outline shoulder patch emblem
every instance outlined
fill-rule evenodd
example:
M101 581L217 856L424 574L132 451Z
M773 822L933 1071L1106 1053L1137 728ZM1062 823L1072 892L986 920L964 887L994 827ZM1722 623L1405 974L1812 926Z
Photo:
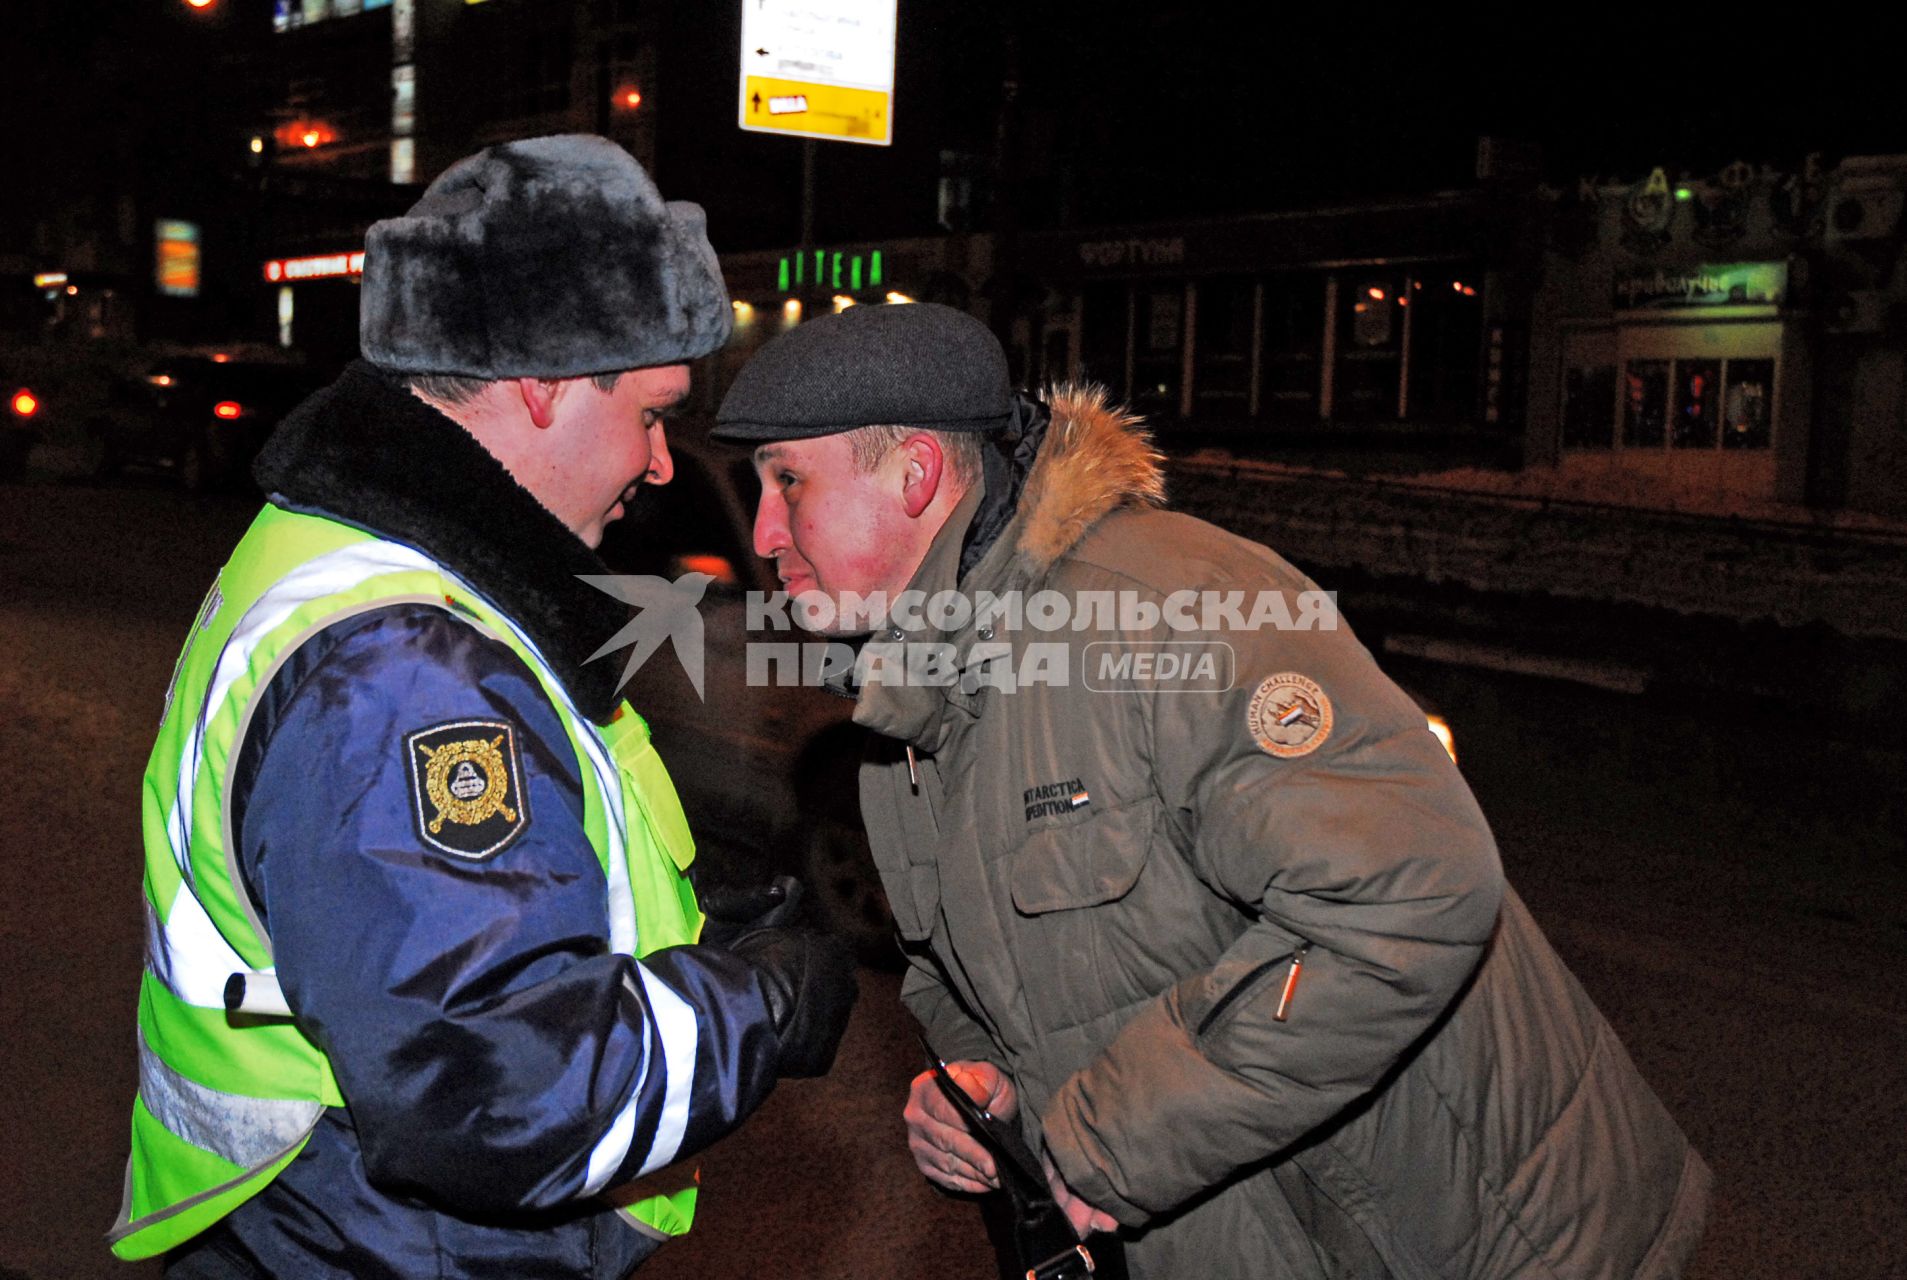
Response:
M1268 677L1256 688L1247 711L1247 727L1261 751L1280 758L1295 758L1310 754L1326 742L1333 728L1333 709L1329 698L1315 681L1295 672L1283 672Z
M438 725L405 736L405 754L412 786L414 818L418 836L431 847L465 859L484 859L501 851L528 827L529 816L512 724L500 721L462 721Z

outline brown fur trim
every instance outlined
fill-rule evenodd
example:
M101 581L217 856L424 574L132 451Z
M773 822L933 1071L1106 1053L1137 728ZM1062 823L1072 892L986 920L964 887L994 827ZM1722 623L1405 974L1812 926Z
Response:
M1111 406L1107 390L1097 385L1065 383L1049 388L1045 398L1051 410L1051 424L1019 505L1025 517L1018 550L1041 572L1074 546L1098 518L1124 505L1163 505L1166 498L1161 455L1141 419L1122 406Z

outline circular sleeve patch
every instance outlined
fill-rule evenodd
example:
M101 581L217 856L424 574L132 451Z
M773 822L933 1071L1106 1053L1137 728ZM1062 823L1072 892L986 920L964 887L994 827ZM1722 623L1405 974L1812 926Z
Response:
M1326 742L1333 728L1333 709L1329 698L1315 681L1295 672L1283 672L1268 677L1257 686L1247 709L1248 729L1258 747L1266 753L1279 758L1294 758L1308 755Z

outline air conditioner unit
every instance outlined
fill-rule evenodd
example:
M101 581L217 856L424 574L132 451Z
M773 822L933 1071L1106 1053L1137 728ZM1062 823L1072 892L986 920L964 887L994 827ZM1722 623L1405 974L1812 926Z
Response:
M1838 166L1825 212L1824 238L1829 244L1871 241L1892 236L1901 223L1903 207L1907 202L1907 159L1897 156L1847 158Z

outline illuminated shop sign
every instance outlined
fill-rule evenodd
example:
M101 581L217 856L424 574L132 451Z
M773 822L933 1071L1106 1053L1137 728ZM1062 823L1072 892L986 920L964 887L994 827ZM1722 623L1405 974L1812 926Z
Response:
M273 283L316 279L359 277L363 272L364 251L271 260L264 265L264 277Z
M196 223L162 218L155 223L155 283L159 294L175 297L195 297L199 295L201 279L200 231Z
M1186 261L1186 244L1183 237L1163 237L1159 238L1127 238L1081 242L1078 246L1079 261L1085 266L1095 268L1139 266L1180 265Z
M865 255L854 252L816 250L780 257L777 270L777 288L784 293L812 286L817 289L858 291L864 288L882 288L885 282L882 250L874 250Z
M1785 299L1788 277L1787 262L1759 262L1755 263L1704 264L1688 269L1657 269L1651 272L1616 276L1613 287L1613 306L1620 310L1663 310L1728 306L1779 306Z

